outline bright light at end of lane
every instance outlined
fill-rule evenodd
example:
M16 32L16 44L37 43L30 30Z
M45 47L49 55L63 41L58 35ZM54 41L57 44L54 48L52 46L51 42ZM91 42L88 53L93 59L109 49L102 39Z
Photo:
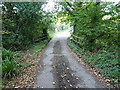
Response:
M71 35L70 36L70 31L68 30L61 32L55 35L58 37L70 37Z

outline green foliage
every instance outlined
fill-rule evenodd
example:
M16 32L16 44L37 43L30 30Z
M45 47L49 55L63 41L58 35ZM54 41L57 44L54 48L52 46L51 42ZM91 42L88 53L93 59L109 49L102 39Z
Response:
M52 19L53 17L51 14L44 11L43 12L42 5L46 3L44 2L3 2L2 5L2 31L3 29L2 36L2 43L4 48L2 50L2 72L3 76L2 77L6 79L11 78L17 75L21 70L22 69L27 67L32 64L28 62L27 63L27 59L24 63L20 60L16 60L16 59L19 54L17 51L23 50L29 48L34 45L35 45L34 52L33 50L35 57L38 53L46 44L49 38L48 31L52 30L55 27L50 25L52 24L54 20ZM40 42L37 47L35 44L37 43ZM46 39L47 41L45 41ZM49 28L50 27L52 28ZM42 41L44 42L41 42Z
M80 43L77 43L72 40L67 43L76 51L81 54L82 54L82 58L83 60L91 65L101 69L104 74L104 75L108 76L117 80L117 83L116 81L112 81L117 84L120 79L119 64L118 59L118 50L119 44L118 35L120 34L118 22L119 18L118 11L120 10L116 9L120 6L119 5L115 5L111 2L89 2L87 3L86 1L85 3L81 2L76 2L72 4L67 6L74 8L70 11L69 11L66 9L63 11L69 14L68 15L67 18L73 27L73 34L78 37L81 39L79 39L73 36L72 39L73 39ZM69 13L72 12L73 14ZM64 15L63 12L62 14ZM65 15L66 17L66 14Z
M15 59L15 56L19 55L17 54L16 53L9 50L7 50L3 48L2 51L2 74L4 78L11 78L15 76L15 75L19 73L19 67L18 60Z
M24 49L26 47L35 42L40 41L42 37L46 37L43 39L47 39L48 37L48 29L53 21L50 13L47 13L41 8L42 6L45 2L20 2L22 3L16 2L4 2L2 8L3 13L2 17L2 21L3 37L3 47L7 49L18 50Z
M48 40L43 40L45 41L41 41L40 43L37 43L33 45L32 46L31 50L33 51L33 56L35 56L45 47L48 42Z
M18 56L18 53L13 52L9 50L7 50L4 48L2 48L2 60L5 60L7 58L10 60L14 59L15 56Z
M117 22L119 18L118 19L117 7L119 6L112 4L114 3L106 2L95 2L76 2L72 3L68 2L61 2L63 6L63 11L61 11L58 15L58 17L62 16L67 18L62 18L62 21L65 22L71 22L71 26L73 26L73 34L81 38L82 39L78 40L75 37L74 39L78 41L82 44L79 44L80 47L84 47L87 50L91 50L89 51L94 52L94 50L98 50L102 48L103 47L108 47L112 45L114 46L112 47L117 47L118 45L118 34L120 34L120 31L118 31L118 22Z
M98 68L102 69L102 71L104 74L105 75L115 79L117 79L117 81L120 80L119 64L118 59L118 53L117 51L113 52L111 52L107 50L107 51L103 49L99 50L99 51L94 53L87 51L85 51L85 50L81 48L69 39L68 40L68 44L75 52L76 50L78 54L79 52L82 56L82 60L83 60L88 63L92 66L94 66ZM113 83L119 83L117 82L113 81L115 82Z
M19 65L16 60L12 59L14 60L9 60L7 57L6 60L3 61L2 66L2 70L3 74L2 72L4 78L11 78L15 76L17 76L15 75L19 73L19 66L18 68Z
M27 59L24 63L19 60L16 59L16 57L20 55L19 54L18 52L14 52L10 50L6 50L4 47L2 50L2 77L5 78L9 78L7 79L14 77L19 74L21 70L29 66L30 65L32 64L28 62L27 63ZM48 41L49 40L45 40L43 41L42 41L38 43L32 45L30 49L33 54L32 53L32 57L36 57L40 51L44 48Z

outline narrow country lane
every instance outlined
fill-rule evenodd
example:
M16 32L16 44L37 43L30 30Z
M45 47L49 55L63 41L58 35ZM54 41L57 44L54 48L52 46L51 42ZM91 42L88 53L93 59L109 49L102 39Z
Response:
M70 35L68 31L66 31L58 34L50 41L45 49L44 53L43 53L39 63L40 67L38 70L37 75L35 86L35 87L46 88L104 88L104 87L95 77L90 74L88 70L87 70L79 63L78 62L77 58L74 57L71 52L68 48L66 41L67 39Z

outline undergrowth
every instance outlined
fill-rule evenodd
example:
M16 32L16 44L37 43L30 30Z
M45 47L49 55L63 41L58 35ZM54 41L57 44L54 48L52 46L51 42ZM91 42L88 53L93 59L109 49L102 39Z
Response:
M104 48L99 50L95 52L94 53L84 49L85 48L80 48L79 45L75 44L74 42L69 39L68 40L68 45L76 52L82 55L82 60L83 60L89 64L89 65L102 69L102 73L106 76L114 79L114 81L111 81L115 84L118 84L120 79L119 65L118 58L118 54L117 50L113 52L109 50Z
M2 50L2 84L1 82L2 86L6 84L7 83L11 82L12 78L14 78L20 74L20 73L24 73L23 70L25 68L30 66L32 64L29 62L26 61L28 60L21 61L23 60L19 58L24 51L16 51L8 50L4 48ZM30 46L28 50L30 50L31 53L32 51L32 56L30 57L34 58L38 55L39 51L40 53L41 51L45 46L48 42L48 40L43 40L43 41L36 43ZM22 57L24 57L23 55Z
M36 56L38 53L39 52L45 47L48 41L49 40L44 40L40 42L33 45L32 46L30 50L32 50L33 54L33 56Z

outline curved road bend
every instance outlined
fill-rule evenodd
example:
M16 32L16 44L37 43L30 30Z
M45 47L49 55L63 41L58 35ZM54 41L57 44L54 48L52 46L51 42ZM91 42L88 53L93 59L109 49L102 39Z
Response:
M84 68L84 66L79 63L78 62L77 58L74 57L69 49L68 49L66 41L67 39L70 35L68 31L66 31L59 34L58 34L50 41L45 49L44 53L42 55L41 59L39 63L41 67L39 69L37 73L36 84L35 82L35 87L46 88L104 88L104 86L93 76L89 73L89 71Z

